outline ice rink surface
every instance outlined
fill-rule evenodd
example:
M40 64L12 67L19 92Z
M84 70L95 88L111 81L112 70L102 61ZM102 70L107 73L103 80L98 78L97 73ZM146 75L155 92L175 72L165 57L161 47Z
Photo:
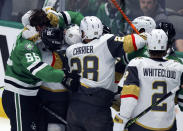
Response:
M4 118L0 118L0 131L10 131L10 121L9 120Z
M176 117L177 121L178 129L177 131L183 131L183 113L181 112L180 111L177 107L176 112ZM10 123L8 119L0 118L0 131L10 131ZM112 116L114 117L117 112L113 109L111 109L112 111Z

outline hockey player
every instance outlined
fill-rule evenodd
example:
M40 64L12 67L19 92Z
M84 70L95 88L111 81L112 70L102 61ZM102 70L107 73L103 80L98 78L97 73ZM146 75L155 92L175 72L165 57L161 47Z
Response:
M132 21L133 24L140 33L149 33L153 30L151 29L154 29L156 28L156 24L154 20L150 17L145 16L141 16L136 18ZM121 61L117 62L116 65L116 83L118 83L122 77L123 74L126 66L124 65L127 65L129 61L130 60L136 56L137 56L142 52L145 50L146 50L146 46L144 46L144 47L136 52L132 53L126 53L121 57Z
M103 31L103 26L101 22L97 17L93 16L87 16L81 21L80 28L81 35L82 39L82 43L79 43L69 46L66 51L66 54L71 71L77 71L81 76L81 86L77 89L75 88L73 93L67 115L67 123L68 121L67 131L113 131L113 124L110 107L114 94L117 89L114 80L115 62L116 58L122 56L126 52L131 52L139 49L144 46L146 41L138 35L134 34L123 37L115 36L112 34L106 34L102 35Z
M140 33L145 33L143 32L149 33L154 29L156 28L156 24L154 20L150 17L146 16L142 16L135 18L132 22L133 24ZM126 65L128 64L131 59L135 58L135 56L137 56L146 50L146 46L143 47L145 48L143 48L137 52L133 54L133 53L126 54L128 53L126 53L122 58L122 63ZM143 53L146 54L148 53Z
M182 63L181 61L176 55L172 49L172 46L174 42L174 38L176 33L174 28L173 24L165 22L161 22L156 28L159 29L163 29L168 36L168 49L169 49L166 57L169 59L173 59L179 61L181 63ZM136 57L149 57L148 50L147 51L147 46L145 46L145 47L135 53L132 53L126 54L123 56L122 63L126 65L127 64L128 64L130 60ZM139 31L139 29L141 30L143 29L143 25L145 25L145 23L141 26L139 26L139 22L137 20L135 26ZM146 26L146 28L148 28L151 26ZM153 28L150 30L151 31ZM138 19L137 17L136 19Z
M126 66L131 59L136 57L140 54L142 53L146 54L148 53L144 53L146 49L146 46L143 47L143 48L135 52L130 53L126 53L122 56L120 61L117 61L116 65L115 66L115 83L123 82L122 81L121 79L125 71L126 67ZM141 16L136 18L132 21L133 24L140 33L149 33L153 30L151 29L155 29L156 25L155 21L150 17L145 16ZM112 107L117 111L119 111L120 105L120 99L119 95L117 95L114 100L113 103ZM120 86L118 86L118 92L117 90L116 94L120 94L120 93L122 89L122 87Z
M49 82L55 82L64 84L64 86L76 86L80 85L79 80L79 76L73 73L69 73L68 72L66 76L62 70L55 69L46 63L43 62L40 51L37 46L38 45L34 42L38 37L31 40L24 39L21 32L17 39L13 49L7 63L7 67L5 77L5 89L2 96L2 101L4 109L6 113L10 120L11 127L11 131L38 131L38 108L39 100L36 96L42 81ZM34 10L30 17L30 24L33 28L35 27L37 32L41 33L44 28L51 26L50 21L47 16L45 12L41 10Z
M68 45L62 43L62 39L60 39L63 31L56 28L46 28L43 32L41 36L43 42L39 44L39 48L41 52L42 56L42 60L52 66L53 68L58 69L67 69L67 63L68 64L65 57L65 51L68 46L78 42L78 43L81 42L81 39L79 31L79 26L75 25L67 29L64 36L65 40ZM39 98L40 97L42 104L53 111L64 119L66 119L67 109L69 102L69 93L67 89L60 83L47 82L43 82L40 89L38 93ZM66 125L61 122L54 116L50 114L46 111L43 108L41 113L40 128L42 128L38 130L42 131L43 130L52 131L65 131L65 126Z
M173 60L167 60L162 58L166 55L168 40L168 38L164 31L160 29L154 29L148 37L148 50L151 58L138 57L130 61L124 76L125 79L123 89L121 95L121 101L120 114L117 114L114 119L117 124L115 131L123 131L126 124L129 119L134 117L137 115L149 106L156 101L161 98L171 90L178 86L183 85L183 65ZM155 130L159 131L162 130L171 131L175 131L176 129L175 115L174 106L175 106L174 101L175 94L170 96L160 104L153 107L151 111L150 111L139 119L138 119L136 123L132 125L128 128L128 131L148 131Z
M56 12L53 8L48 6L49 7L45 7L42 9L46 14L47 16L50 21L50 26L64 29L65 28L69 25L71 24L75 24L80 25L81 20L83 19L83 15L78 12L66 11L60 12ZM29 10L27 13L26 12L22 18L22 23L24 26L24 31L22 33L23 38L31 40L38 39L39 35L39 34L35 29L34 27L30 26L30 15L32 14L32 10Z
M174 41L175 31L173 24L169 23L162 22L156 27L165 31L168 36L168 52L166 56L164 56L168 59L172 59L177 61L181 63L182 63L181 61L176 55L172 49L172 45ZM144 46L143 48L139 50L135 53L127 53L124 55L123 56L120 62L117 63L117 71L120 72L124 72L124 68L122 68L123 66L128 64L131 59L138 57L149 57L149 52L148 54L147 46ZM139 32L151 32L151 30L155 28L155 24L150 24L150 22L153 23L155 23L153 19L145 16L146 17L138 17L135 19L134 19L133 23ZM120 84L123 83L123 79L122 81L121 79L119 86L123 84ZM122 77L118 77L117 81L120 81L118 80ZM144 18L146 19L143 19Z
M71 24L77 24L79 25L81 20L83 17L80 13L76 12L68 11L64 11L60 13L55 11L52 7L46 7L42 10L47 14L48 19L51 21L51 27L59 27L61 30L54 28L49 28L45 29L41 36L43 42L38 43L38 47L41 52L43 62L44 62L52 66L53 68L58 69L66 69L67 67L67 62L65 59L65 51L69 43L69 45L74 43L74 41L76 42L80 42L82 37L78 37L79 33L79 27L76 25L68 29L67 30L65 36L65 40L67 44L63 44L63 33L62 32L64 28ZM60 116L65 119L68 103L68 92L63 85L59 83L47 82L43 82L39 91L38 96L41 100L41 103L49 108ZM65 125L62 123L57 119L44 110L43 111L41 106L40 121L40 129L38 130L44 130L53 131L55 130L64 131ZM28 11L22 18L22 22L25 27L25 28L22 34L24 38L29 39L35 39L38 33L34 28L30 26L30 24L29 19L32 11ZM62 35L58 35L58 34L62 34ZM73 36L72 38L70 37Z

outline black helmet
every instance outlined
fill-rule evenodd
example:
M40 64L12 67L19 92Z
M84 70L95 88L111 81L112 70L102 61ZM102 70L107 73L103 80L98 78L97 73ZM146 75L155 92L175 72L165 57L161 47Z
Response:
M161 29L165 31L164 32L167 34L168 38L168 44L172 44L173 43L175 39L174 38L176 34L175 28L174 27L172 23L164 22L160 22L158 26L157 25L157 29Z
M58 28L52 28L48 27L44 29L41 33L41 37L42 41L44 44L46 49L49 49L51 51L55 51L60 49L62 45L63 35L63 30Z

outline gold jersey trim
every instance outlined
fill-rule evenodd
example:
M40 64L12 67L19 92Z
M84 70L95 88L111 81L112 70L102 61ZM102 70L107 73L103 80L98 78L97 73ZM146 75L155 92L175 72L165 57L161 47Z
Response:
M146 129L156 131L166 131L172 128L175 121L175 119L173 123L170 127L166 128L154 128L146 126L136 121L136 124Z
M53 66L54 69L62 69L63 67L63 63L59 55L57 54L59 53L54 52L53 54L55 58L55 62Z
M123 89L122 90L121 95L127 95L131 94L137 96L138 97L139 96L140 88L138 86L134 85L124 85Z
M54 92L67 92L69 90L65 89L53 89L43 86L39 87L47 91Z
M135 51L135 49L133 45L133 40L131 35L128 35L124 37L123 46L123 48L126 53L130 53L134 51Z
M114 119L112 120L116 123L121 123L122 125L123 121L118 115L115 115Z
M81 86L88 88L91 88L83 83L81 83Z

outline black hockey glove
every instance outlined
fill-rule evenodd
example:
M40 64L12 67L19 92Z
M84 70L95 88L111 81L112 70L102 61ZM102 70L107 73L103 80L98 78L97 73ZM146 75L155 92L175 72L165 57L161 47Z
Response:
M110 34L111 33L111 29L107 26L104 24L103 25L103 34Z
M62 82L62 83L65 87L73 92L76 92L78 89L80 85L80 75L77 75L79 74L75 71L72 71L70 74L68 71L64 70L65 76Z

